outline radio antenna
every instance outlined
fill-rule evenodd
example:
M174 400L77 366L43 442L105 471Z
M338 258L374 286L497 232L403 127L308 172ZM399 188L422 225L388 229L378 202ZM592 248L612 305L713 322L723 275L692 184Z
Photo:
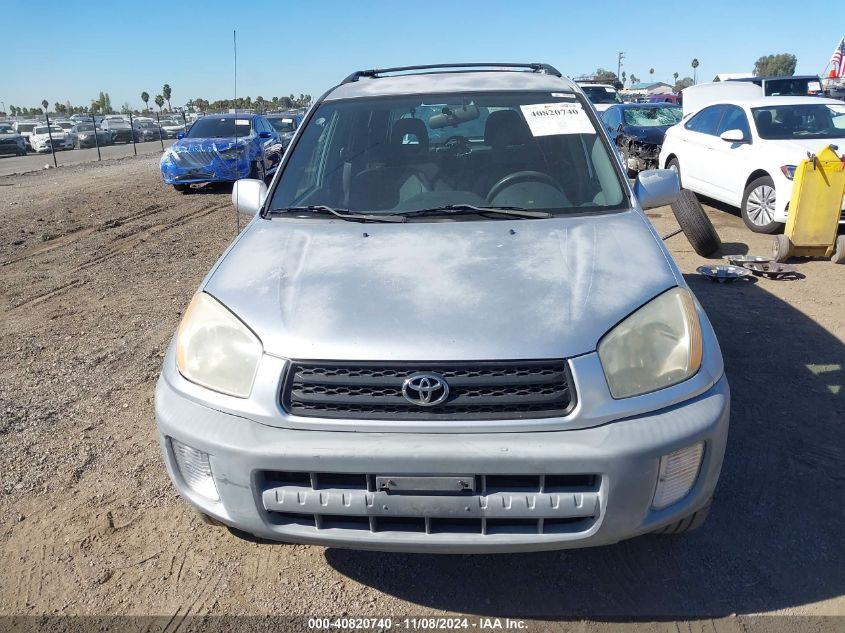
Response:
M234 84L233 82L234 94L233 106L234 114L234 141L236 150L236 157L240 155L237 150L238 136L237 113L237 47L236 30L233 30ZM240 231L240 216L238 206L234 204L236 220L236 238ZM236 158L235 165L235 171L236 181L239 174L239 158Z

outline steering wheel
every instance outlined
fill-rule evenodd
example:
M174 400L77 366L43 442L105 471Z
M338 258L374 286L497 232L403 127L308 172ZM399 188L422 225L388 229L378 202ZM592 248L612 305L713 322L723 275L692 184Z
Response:
M547 184L560 191L560 188L557 182L547 174L536 171L521 171L509 174L502 178L491 187L486 197L487 202L491 202L504 190L509 187L518 183L528 181L540 182Z
M470 153L470 145L468 139L461 135L454 135L449 137L445 140L443 145L446 150L451 152L457 156Z

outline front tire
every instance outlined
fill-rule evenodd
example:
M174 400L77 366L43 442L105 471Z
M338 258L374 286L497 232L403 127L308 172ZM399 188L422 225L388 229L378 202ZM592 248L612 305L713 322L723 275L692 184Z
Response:
M628 178L636 178L637 174L637 170L630 170L628 161L630 157L627 149L623 147L619 147L619 151L620 157L623 167L624 172Z
M184 194L189 192L190 190L190 185L184 184L175 184L177 185L173 185L175 191L179 192Z
M706 505L692 514L676 522L655 531L655 534L667 535L681 534L698 529L704 523L708 516L712 505L713 498L711 496Z
M774 220L776 196L773 180L768 176L763 176L749 183L744 192L741 207L741 216L747 227L753 232L767 234L772 234L782 229L783 224Z
M667 162L666 167L668 169L674 170L677 174L680 188L684 188L683 187L681 179L681 174L679 162L677 158L673 157Z

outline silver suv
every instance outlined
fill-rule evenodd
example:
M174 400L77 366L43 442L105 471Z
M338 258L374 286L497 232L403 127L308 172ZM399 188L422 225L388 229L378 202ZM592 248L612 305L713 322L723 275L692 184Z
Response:
M719 475L728 431L729 391L719 347L708 320L642 209L668 204L678 193L674 171L642 171L632 188L583 91L546 64L480 66L430 66L356 72L320 98L309 111L269 188L260 180L239 180L232 190L233 203L254 218L209 273L190 303L168 352L156 392L156 416L167 469L177 489L206 519L267 539L343 547L430 552L526 551L607 544L647 532L691 530L706 517Z

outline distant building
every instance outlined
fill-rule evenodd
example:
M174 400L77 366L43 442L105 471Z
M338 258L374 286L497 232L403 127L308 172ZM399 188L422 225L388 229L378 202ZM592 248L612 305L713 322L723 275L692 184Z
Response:
M673 92L673 88L669 84L662 82L640 82L630 86L625 92L651 95L664 94L669 94Z
M753 76L753 73L750 72L746 73L723 73L717 74L715 78L711 81L715 82L730 81L728 80L743 79L748 78Z

